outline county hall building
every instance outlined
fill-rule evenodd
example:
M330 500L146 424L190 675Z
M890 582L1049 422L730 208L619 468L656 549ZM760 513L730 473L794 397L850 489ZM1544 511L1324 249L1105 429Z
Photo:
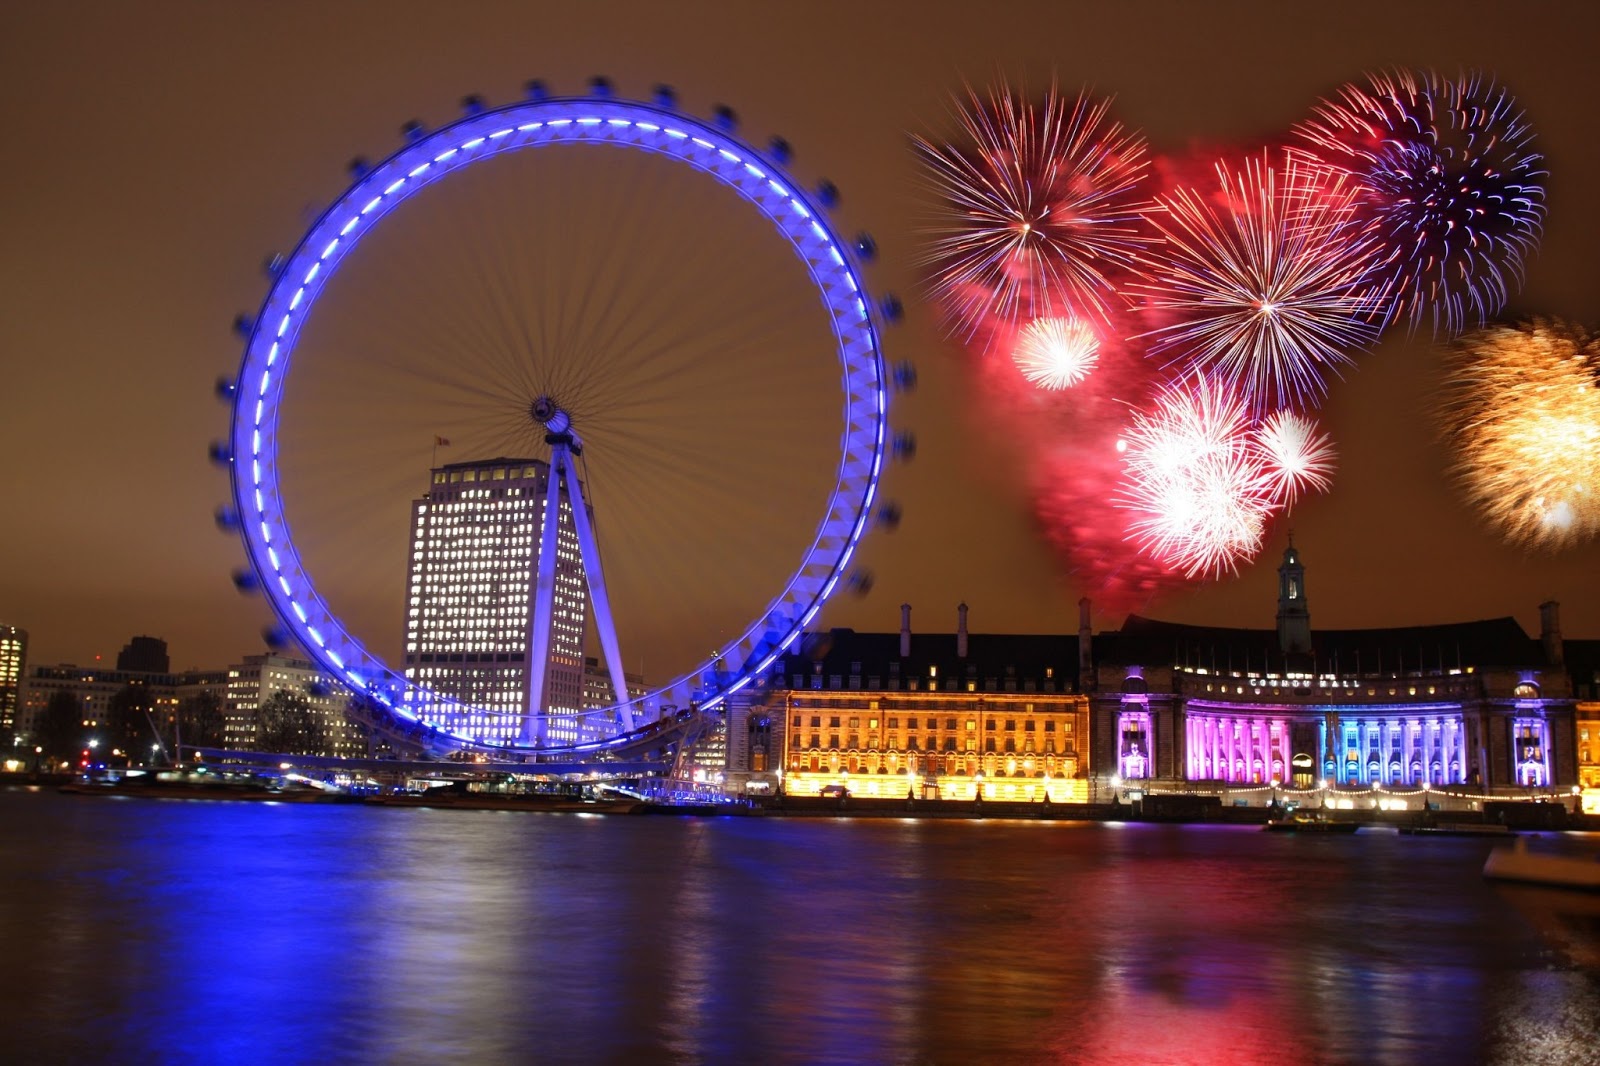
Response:
M1291 542L1282 559L1275 629L1244 629L1185 625L1130 615L1119 630L1094 634L1085 600L1076 636L968 635L963 604L954 634L914 634L904 606L900 633L864 634L845 629L807 636L729 715L729 779L732 786L810 795L841 785L855 795L1072 801L1105 800L1135 788L1267 795L1282 790L1397 793L1404 798L1437 788L1464 797L1572 795L1582 777L1600 786L1600 641L1562 639L1557 603L1541 605L1541 633L1531 638L1512 617L1414 627L1354 630L1312 630L1304 562Z

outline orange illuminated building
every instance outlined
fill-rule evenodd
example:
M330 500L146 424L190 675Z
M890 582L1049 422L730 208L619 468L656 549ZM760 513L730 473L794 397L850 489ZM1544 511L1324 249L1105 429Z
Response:
M1078 656L1076 637L969 635L964 604L959 607L956 633L911 634L909 605L902 608L902 632L865 634L846 629L811 635L776 663L751 698L730 709L729 785L749 791L813 795L845 789L860 797L972 800L1083 802L1087 799L1088 699L1077 691Z

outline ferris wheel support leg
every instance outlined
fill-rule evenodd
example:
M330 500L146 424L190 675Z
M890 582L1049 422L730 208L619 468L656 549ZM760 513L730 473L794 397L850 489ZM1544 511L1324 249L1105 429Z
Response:
M553 614L562 459L567 456L567 448L560 443L552 445L552 459L547 479L547 496L541 519L541 532L532 602L533 615L528 656L527 713L522 732L522 741L527 744L542 739L545 729L546 694L545 687L548 675L548 661Z
M622 730L629 731L636 728L624 670L596 539L588 512L587 500L583 499L575 464L570 450L562 448L561 463L567 482L569 495L574 501L573 511L580 551L594 611L596 628L613 687L613 699L620 712Z

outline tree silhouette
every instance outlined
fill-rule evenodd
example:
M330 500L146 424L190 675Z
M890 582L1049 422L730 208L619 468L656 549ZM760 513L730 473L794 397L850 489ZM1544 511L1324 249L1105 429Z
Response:
M221 747L225 739L225 723L222 699L215 691L203 690L180 701L177 713L178 727L178 738L186 748L197 747Z
M35 720L33 741L35 745L41 747L45 758L70 759L78 755L84 741L83 707L76 695L64 688L53 693L45 707Z
M326 750L328 739L324 715L314 707L305 695L285 689L279 689L261 703L257 711L256 750L261 751L298 754L320 754Z
M113 695L109 703L106 724L106 745L108 749L119 749L132 758L142 759L153 743L159 743L150 712L155 704L150 689L142 684L130 683Z

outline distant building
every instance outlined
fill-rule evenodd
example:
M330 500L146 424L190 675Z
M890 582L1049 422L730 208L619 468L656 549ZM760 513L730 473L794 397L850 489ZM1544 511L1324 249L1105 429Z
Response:
M432 693L412 703L408 710L459 733L492 743L568 744L586 739L584 638L587 594L577 534L565 485L559 500L553 615L546 661L531 663L532 593L537 576L540 531L550 475L549 464L536 459L496 459L445 465L432 471L430 491L413 503L403 668L407 678ZM534 670L543 671L547 714L529 714L530 682Z
M590 712L615 707L618 701L614 698L612 678L597 657L586 657L584 661L583 690L583 708ZM606 713L588 713L579 720L579 742L614 736L621 728L620 714L614 709ZM628 689L627 698L631 700L644 696L649 691L642 675L628 672L624 677Z
M1582 804L1585 812L1600 814L1600 640L1567 640L1565 650L1567 667L1571 677L1575 700L1574 711L1577 747L1578 783L1582 792Z
M28 644L28 632L16 626L0 625L0 734L12 733L16 729L23 702L23 689L26 676L26 664ZM7 757L11 755L8 751L3 754Z
M30 672L23 706L19 715L17 733L25 738L33 735L38 717L58 692L69 692L80 704L83 728L89 737L106 724L113 699L125 688L136 686L149 690L151 721L164 736L172 736L171 727L180 701L188 695L207 687L217 688L222 682L222 672L150 672L59 664L37 666Z
M859 796L1066 802L1087 800L1088 700L1076 691L1078 649L1069 637L968 634L966 604L959 606L956 633L913 634L909 605L902 606L901 632L865 634L843 629L808 635L761 679L750 698L729 700L726 736L728 786L737 791L769 792L780 787L794 795L817 795L827 786L842 786Z
M347 718L346 711L351 692L308 660L278 653L250 655L228 669L224 707L224 746L231 749L260 750L260 707L281 690L305 700L320 727L323 743L305 754L347 757L366 756L365 732Z
M116 669L125 672L153 674L166 674L170 672L170 661L166 642L162 639L146 636L135 636L121 650L116 661Z

